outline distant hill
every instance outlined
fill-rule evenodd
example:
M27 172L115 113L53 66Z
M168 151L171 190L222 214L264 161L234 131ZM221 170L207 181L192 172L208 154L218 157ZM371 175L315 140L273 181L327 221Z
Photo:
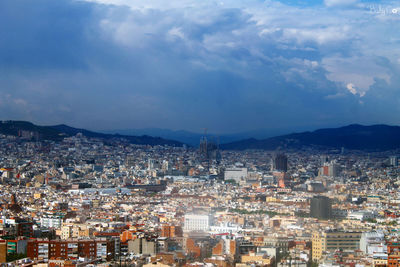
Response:
M110 134L137 135L141 135L158 136L162 138L179 141L183 143L188 144L194 147L199 146L200 140L204 135L204 133L199 133L182 130L173 130L157 128L143 128L141 129L121 129L102 131L102 132ZM234 142L252 137L253 138L263 139L285 133L290 132L290 130L284 129L260 129L256 130L231 134L223 134L207 133L207 139L213 142L221 144Z
M165 139L157 137L153 137L145 135L141 136L137 136L113 134L109 134L99 133L83 129L74 128L63 124L54 126L42 126L34 125L33 123L24 121L2 121L0 124L0 134L16 136L30 136L34 139L60 141L65 137L77 135L75 134L80 133L87 137L99 138L107 140L116 139L120 139L122 138L128 140L131 144L154 145L162 145L181 146L184 144L177 141Z
M83 129L74 128L63 124L60 125L50 126L50 127L59 131L65 133L69 135L76 135L77 133L81 133L85 136L95 138L111 139L116 138L123 138L134 144L162 145L181 146L184 144L178 141L160 138L161 137L154 137L146 135L137 136L133 135L108 134L95 132Z
M143 135L156 136L167 139L180 141L180 142L194 146L198 146L201 138L204 134L197 133L181 130L176 131L167 129L153 128L144 128L140 129L122 129L103 131L102 132L109 134L115 134L130 135L139 136ZM241 139L235 139L233 140L229 140L228 142L236 141Z
M62 140L66 135L59 131L48 126L42 126L34 125L33 123L25 121L0 121L0 134L8 135L13 136L20 136L28 134L29 132L33 134L32 137L36 136L41 139L48 140Z
M367 126L353 124L346 127L322 129L310 132L295 133L262 139L250 138L223 144L230 139L228 138L219 137L220 149L233 150L258 149L270 150L300 148L313 146L323 148L341 148L361 150L388 150L400 148L400 126L377 125ZM33 139L61 141L64 137L73 136L80 132L87 137L99 138L107 140L118 139L124 138L133 144L182 146L185 142L197 146L197 139L199 140L202 135L183 131L173 131L165 130L163 135L170 136L180 136L182 140L186 137L189 142L174 141L169 138L154 137L147 135L140 135L100 133L82 129L74 128L63 124L54 126L39 126L30 122L22 121L0 121L0 134L29 137ZM219 138L214 135L209 135L210 140ZM231 135L230 138L238 138L238 136Z
M377 125L366 126L355 124L338 128L319 129L315 131L289 134L260 140L256 139L248 139L221 145L221 149L236 150L255 149L274 150L279 148L283 149L288 148L298 148L314 146L329 148L339 148L343 147L347 149L364 150L388 150L400 148L400 126Z

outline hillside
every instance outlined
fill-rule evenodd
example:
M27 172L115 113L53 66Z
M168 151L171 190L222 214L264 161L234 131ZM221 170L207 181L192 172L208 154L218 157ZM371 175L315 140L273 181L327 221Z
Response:
M81 132L85 137L100 138L107 140L116 139L127 139L131 144L154 145L161 145L182 146L183 144L177 141L165 139L157 137L145 136L136 136L112 134L107 134L99 133L83 129L74 128L63 124L54 126L39 126L27 121L0 121L0 134L15 136L21 136L27 139L49 140L58 141L62 140L64 137L73 136Z
M222 149L236 150L253 149L275 150L279 148L283 149L298 148L313 146L329 148L339 148L343 147L347 149L366 150L387 150L400 148L400 127L398 126L378 125L366 126L355 124L343 127L323 129L310 132L295 133L291 134L274 137L261 140L253 139L248 139L221 145Z

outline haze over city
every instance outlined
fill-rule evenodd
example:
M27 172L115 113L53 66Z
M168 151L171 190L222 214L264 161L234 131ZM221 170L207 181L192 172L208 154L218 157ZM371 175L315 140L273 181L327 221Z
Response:
M353 123L370 124L384 123L394 125L400 124L399 110L400 64L399 38L400 4L396 1L327 0L323 1L229 1L194 0L176 1L97 0L87 1L63 0L0 1L0 93L0 119L25 120L42 125L64 124L95 130L149 128L183 129L201 133L203 127L214 133L233 133L262 129L292 131L341 126Z

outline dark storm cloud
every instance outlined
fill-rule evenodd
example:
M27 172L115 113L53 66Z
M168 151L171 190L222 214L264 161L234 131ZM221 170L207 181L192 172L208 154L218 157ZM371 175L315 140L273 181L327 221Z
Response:
M400 35L394 31L389 35L390 29L399 26L399 18L391 14L374 14L367 6L356 1L329 1L307 5L287 5L272 1L168 1L128 1L118 0L90 1L19 0L0 2L0 91L4 97L0 100L1 119L25 119L44 124L63 123L95 129L156 127L198 130L205 127L222 132L274 127L316 127L356 122L369 123L385 122L395 124L400 123L398 117L392 114L398 108L392 107L399 100L398 81L400 52L396 49ZM394 5L388 2L388 8Z

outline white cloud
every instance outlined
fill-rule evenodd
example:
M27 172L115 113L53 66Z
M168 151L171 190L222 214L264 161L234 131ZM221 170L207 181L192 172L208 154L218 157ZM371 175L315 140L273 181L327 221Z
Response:
M183 33L181 28L179 27L174 27L168 31L168 33L169 37L173 40L174 39L184 39L185 37L184 33Z
M364 91L359 91L353 83L348 83L346 86L347 90L354 95L358 95L357 94L361 97L365 96L366 92ZM361 101L360 102L361 104Z
M354 84L352 83L348 83L346 87L349 91L351 93L354 95L358 94L357 93L357 89L356 89Z
M282 30L279 28L265 28L261 30L259 34L260 37L265 36L272 35L280 32Z
M177 53L184 54L188 63L192 66L209 70L223 70L246 76L247 69L265 64L277 64L277 71L281 73L285 79L294 82L300 77L306 80L321 79L312 72L322 68L326 71L326 79L340 84L352 93L365 94L378 78L390 83L391 73L384 65L376 63L376 58L390 56L391 51L397 51L397 40L386 41L382 34L392 26L367 12L363 8L343 9L333 7L353 6L359 4L359 0L324 0L325 7L295 7L275 1L227 1L207 0L203 1L191 0L149 0L144 2L139 0L86 0L88 1L124 7L129 7L130 12L123 16L115 15L111 10L101 23L101 27L117 44L125 46L129 49L140 48L144 51L163 47L165 54ZM179 40L179 49L170 46L171 42ZM397 63L395 59L388 59Z
M316 28L288 28L284 30L283 37L287 39L293 39L300 43L304 43L308 41L315 42L320 45L330 44L334 43L338 43L347 39L350 37L348 33L350 27L344 26L342 27L338 27Z
M345 58L338 56L333 56L322 59L322 65L328 72L326 76L329 80L346 85L347 89L354 94L353 92L364 93L375 83L375 79L382 79L389 83L390 83L390 70L378 64L376 59L372 57L353 57Z

